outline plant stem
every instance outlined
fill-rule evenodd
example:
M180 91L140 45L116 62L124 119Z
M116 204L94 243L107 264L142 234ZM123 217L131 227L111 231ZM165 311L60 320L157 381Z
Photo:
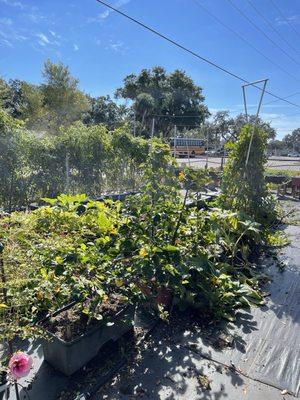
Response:
M16 381L14 381L14 385L15 389L16 397L17 400L21 400L20 397L18 385Z
M172 240L172 244L174 245L177 237L178 230L180 226L182 216L183 212L186 207L187 198L188 196L189 191L187 188L185 195L181 211L180 212L179 216L175 229Z

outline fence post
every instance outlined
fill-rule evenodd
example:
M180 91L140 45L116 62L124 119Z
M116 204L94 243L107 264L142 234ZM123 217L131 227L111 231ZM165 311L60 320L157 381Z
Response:
M155 119L153 116L152 121L151 134L151 138L155 137L154 136L155 123Z

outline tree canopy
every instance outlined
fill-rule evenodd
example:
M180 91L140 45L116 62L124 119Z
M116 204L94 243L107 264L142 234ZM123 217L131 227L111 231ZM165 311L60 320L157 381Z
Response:
M102 123L106 125L110 128L116 127L126 120L127 115L129 111L127 107L123 105L118 105L108 96L100 96L96 98L89 96L88 97L90 104L90 108L85 114L83 118L83 122L89 125L101 124Z
M78 89L78 80L71 75L69 68L61 63L55 64L48 60L44 64L43 76L45 81L41 86L41 89L44 96L44 104L50 118L49 121L50 126L54 124L54 129L60 126L66 126L77 120L81 119L81 115L89 109L89 103L85 94Z
M233 118L229 112L220 110L211 117L208 109L204 102L203 90L183 71L178 69L172 72L167 72L163 67L157 66L150 69L143 69L137 74L130 74L125 77L122 86L115 91L116 101L108 95L102 95L95 97L85 93L79 88L79 81L72 74L67 65L46 60L42 72L43 80L42 84L34 84L17 79L6 81L0 78L0 106L11 116L20 120L24 121L26 127L43 136L49 134L60 135L63 127L68 127L78 120L89 126L103 124L110 129L115 129L126 123L136 136L150 137L153 129L156 136L167 138L174 135L195 136L206 138L210 147L218 148L227 140L235 141L242 127L247 123L255 124L255 116L250 116L248 121L243 113ZM257 123L258 127L265 131L269 140L274 140L276 132L269 123L259 118ZM297 147L297 134L286 136L286 145L290 147L294 141Z
M143 69L138 75L131 74L125 77L123 87L116 90L116 97L132 100L134 109L136 114L136 119L140 125L140 131L146 135L149 135L152 119L155 115L155 132L162 132L166 136L170 136L175 124L179 131L188 127L202 124L209 115L208 109L204 104L204 98L201 87L196 85L193 81L184 71L178 70L168 74L164 68L160 67L155 67L151 69Z
M287 134L284 138L283 141L285 144L287 148L292 149L295 151L300 152L300 128L296 128L291 134Z

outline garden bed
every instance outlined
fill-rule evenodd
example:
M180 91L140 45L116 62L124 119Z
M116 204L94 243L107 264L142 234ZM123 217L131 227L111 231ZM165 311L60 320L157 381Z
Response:
M47 332L48 339L43 339L43 345L44 359L50 363L53 367L68 376L73 374L89 362L93 358L97 355L101 348L109 341L116 341L126 333L133 328L133 307L124 304L122 296L116 295L112 295L108 301L99 305L95 311L104 319L99 320L93 318L89 322L89 317L82 312L82 307L88 306L87 304L73 305L61 312L56 314L43 322L42 326Z
M55 313L42 323L43 328L54 336L66 342L70 342L93 328L103 325L108 319L117 315L126 308L123 297L121 295L113 294L109 297L109 300L104 303L99 304L95 310L95 312L102 316L103 320L100 321L94 318L89 320L89 316L82 311L83 308L89 307L90 300L82 304L72 304L68 307L57 313Z

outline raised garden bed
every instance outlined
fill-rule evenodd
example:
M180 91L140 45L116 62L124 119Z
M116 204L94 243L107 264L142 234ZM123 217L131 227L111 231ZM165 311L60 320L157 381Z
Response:
M60 312L55 314L43 321L42 326L47 332L49 339L43 339L43 343L44 359L52 365L56 369L68 376L70 376L81 368L97 355L102 346L111 340L115 341L133 328L133 307L124 304L114 297L107 304L103 304L99 307L99 311L103 316L103 320L99 320L93 319L87 324L88 317L79 309L77 304L72 304Z

